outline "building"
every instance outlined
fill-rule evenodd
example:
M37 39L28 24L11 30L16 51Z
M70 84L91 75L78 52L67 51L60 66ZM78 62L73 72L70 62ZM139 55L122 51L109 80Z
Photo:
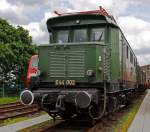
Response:
M150 64L148 65L141 66L142 70L145 71L146 75L146 83L150 83Z

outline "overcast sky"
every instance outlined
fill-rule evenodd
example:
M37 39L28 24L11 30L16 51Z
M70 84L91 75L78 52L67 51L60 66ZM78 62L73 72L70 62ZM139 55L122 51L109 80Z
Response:
M56 10L60 12L78 11L89 10L93 10L97 9L100 5L104 7L111 14L115 17L117 21L124 33L126 37L138 58L140 65L150 64L150 14L149 16L150 10L150 0L0 0L0 17L1 17L8 20L11 24L16 25L20 25L29 30L34 42L38 44L47 43L48 43L48 34L46 28L46 22L47 18L54 16L53 11Z

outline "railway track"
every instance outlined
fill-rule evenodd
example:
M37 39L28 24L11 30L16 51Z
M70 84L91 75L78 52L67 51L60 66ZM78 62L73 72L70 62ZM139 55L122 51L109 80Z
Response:
M3 120L10 118L16 117L18 116L22 116L35 113L39 111L39 109L37 105L25 106L20 103L21 102L14 102L16 103L12 103L0 105L0 121Z
M85 132L90 130L92 126L92 123L88 121L80 120L65 120L67 121L62 120L62 121L60 120L59 122L53 125L52 124L49 126L42 128L37 131L42 132Z
M121 128L117 128L119 123L119 125L121 125L120 120L121 118L121 121L124 121L122 117L124 117L128 115L129 111L132 111L133 105L137 104L140 100L142 102L143 98L145 95L146 94L142 94L140 98L142 99L138 100L140 99L136 100L138 99L133 100L131 104L129 104L126 108L124 107L113 113L111 113L101 118L101 119L94 123L94 125L93 126L92 122L84 122L80 121L81 117L79 120L75 121L66 121L68 122L61 120L63 121L56 123L58 124L51 124L48 126L40 129L34 131L43 132L111 132L117 130L119 132L123 131L121 130L124 126L119 127ZM123 125L127 125L128 124L123 124ZM128 123L127 121L124 122ZM82 119L84 119L83 116ZM56 120L58 120L57 118ZM117 129L114 129L115 128Z
M74 120L76 121L72 120L64 121L63 120L55 124L51 124L48 126L41 128L37 130L34 131L43 132L112 132L112 124L117 122L119 120L118 116L119 117L120 112L112 115L111 115L103 117L103 118L96 122L81 120Z
M20 105L23 105L19 102L13 102L15 103L2 104L0 105L0 109L2 109L12 107Z

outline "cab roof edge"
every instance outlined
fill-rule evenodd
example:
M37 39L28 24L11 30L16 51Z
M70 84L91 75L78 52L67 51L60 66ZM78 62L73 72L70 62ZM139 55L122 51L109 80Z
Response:
M109 17L109 18L113 18L113 16L109 15L109 13L101 6L99 6L99 10L95 10L85 11L78 12L66 13L59 13L59 12L55 10L54 13L59 16L71 15L84 14L97 14Z

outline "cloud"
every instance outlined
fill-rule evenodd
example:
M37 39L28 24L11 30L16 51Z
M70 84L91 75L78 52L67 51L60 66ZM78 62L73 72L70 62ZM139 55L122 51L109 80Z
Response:
M150 1L148 0L125 0L123 1L131 2L136 3L134 2L143 3L150 3Z
M124 12L127 7L131 2L128 0L123 0L125 1L119 0L90 0L85 2L85 0L75 0L77 1L69 0L1 0L0 9L6 9L1 12L0 10L0 16L8 19L13 23L24 24L28 24L31 22L37 22L42 21L40 20L44 18L44 13L47 12L52 12L55 10L57 10L61 12L65 12L71 10L91 10L98 9L98 6L102 6L107 9L110 13L116 16L118 16L123 12ZM10 17L12 16L14 16L14 18Z
M150 47L143 47L139 49L136 49L134 50L137 55L149 55L150 53Z
M73 9L78 10L87 10L94 9L92 10L97 9L98 9L98 6L101 6L108 10L111 14L116 15L120 14L125 9L129 3L130 2L125 2L121 0L90 0L85 2L85 0L76 0L76 2L75 2L71 0L69 0L69 3L72 5ZM121 3L123 4L120 4Z
M143 55L137 56L138 62L140 63L140 67L141 66L145 65L150 64L149 57L150 59L150 55L148 53L147 55Z
M140 63L141 65L150 63L150 59L147 58L150 57L150 36L149 38L150 30L150 22L146 21L143 20L132 16L126 16L124 17L119 17L118 22L126 37L129 43L134 50L136 55L137 55Z
M6 19L13 24L20 24L18 25L25 24L29 24L31 22L39 22L44 17L44 13L48 10L52 8L49 0L20 0L1 0L0 9L0 17L2 17Z
M27 22L28 20L27 16L23 15L22 13L23 9L22 11L22 6L20 5L21 6L12 5L5 0L1 0L0 9L0 17L7 19L9 19L7 20L14 24L18 24L22 23L22 24Z
M47 30L46 23L47 19L55 15L49 12L47 12L44 14L44 18L39 22L32 22L26 25L22 25L25 29L29 30L29 34L32 36L33 40L34 43L35 41L37 45L45 43L48 43L49 37L48 39L49 35Z
M127 16L123 17L119 17L118 22L121 28L124 32L127 37L127 38L131 44L131 46L135 49L140 49L144 47L150 47L150 36L149 38L150 30L150 22L145 21L141 19L131 16Z
M44 0L42 5L41 6L41 1L38 0L35 5L34 3L33 5L35 10L38 6L37 5L45 11L45 12L38 10L36 10L36 16L38 16L38 11L39 12L40 12L39 14L44 14L42 20L39 20L34 22L32 21L25 25L23 25L24 27L30 31L30 33L33 37L33 41L37 43L49 42L48 41L46 23L46 21L48 18L53 16L53 11L56 10L60 12L70 12L74 11L91 10L98 9L100 5L106 8L107 10L108 8L111 13L113 9L114 15L116 11L117 13L118 11L118 10L114 10L114 5L115 7L115 8L120 7L117 3L116 0L104 0L106 1L101 0L97 0L87 1L85 3L85 0L78 0L74 1L70 0L62 0L50 1ZM29 11L34 13L34 10L31 11L30 6L30 2L29 0L25 2L26 1L21 1L15 0L14 3L22 3L23 5L27 5L26 8L30 9ZM120 6L123 7L118 9L120 10L124 10L125 9L127 5L121 4L125 6ZM46 9L48 10L43 9L43 7L51 7ZM117 1L121 1L122 0L117 0ZM33 19L35 16L34 17L31 16Z
M0 9L1 10L6 10L6 9L10 8L10 4L5 0L1 0Z
M7 12L3 11L0 11L0 17L7 19L7 20L13 24L17 25L24 24L28 23L29 21L27 17L22 15L20 14L22 13L19 13L11 9L8 9Z
M27 25L22 25L25 29L29 30L29 33L32 37L33 38L33 42L36 42L37 45L43 43L45 43L46 39L47 41L48 33L46 35L46 31L43 31L40 27L40 23L36 22L32 22L34 23L31 23Z
M32 6L44 4L48 2L50 0L7 0L9 3L14 4L21 4L27 6Z

